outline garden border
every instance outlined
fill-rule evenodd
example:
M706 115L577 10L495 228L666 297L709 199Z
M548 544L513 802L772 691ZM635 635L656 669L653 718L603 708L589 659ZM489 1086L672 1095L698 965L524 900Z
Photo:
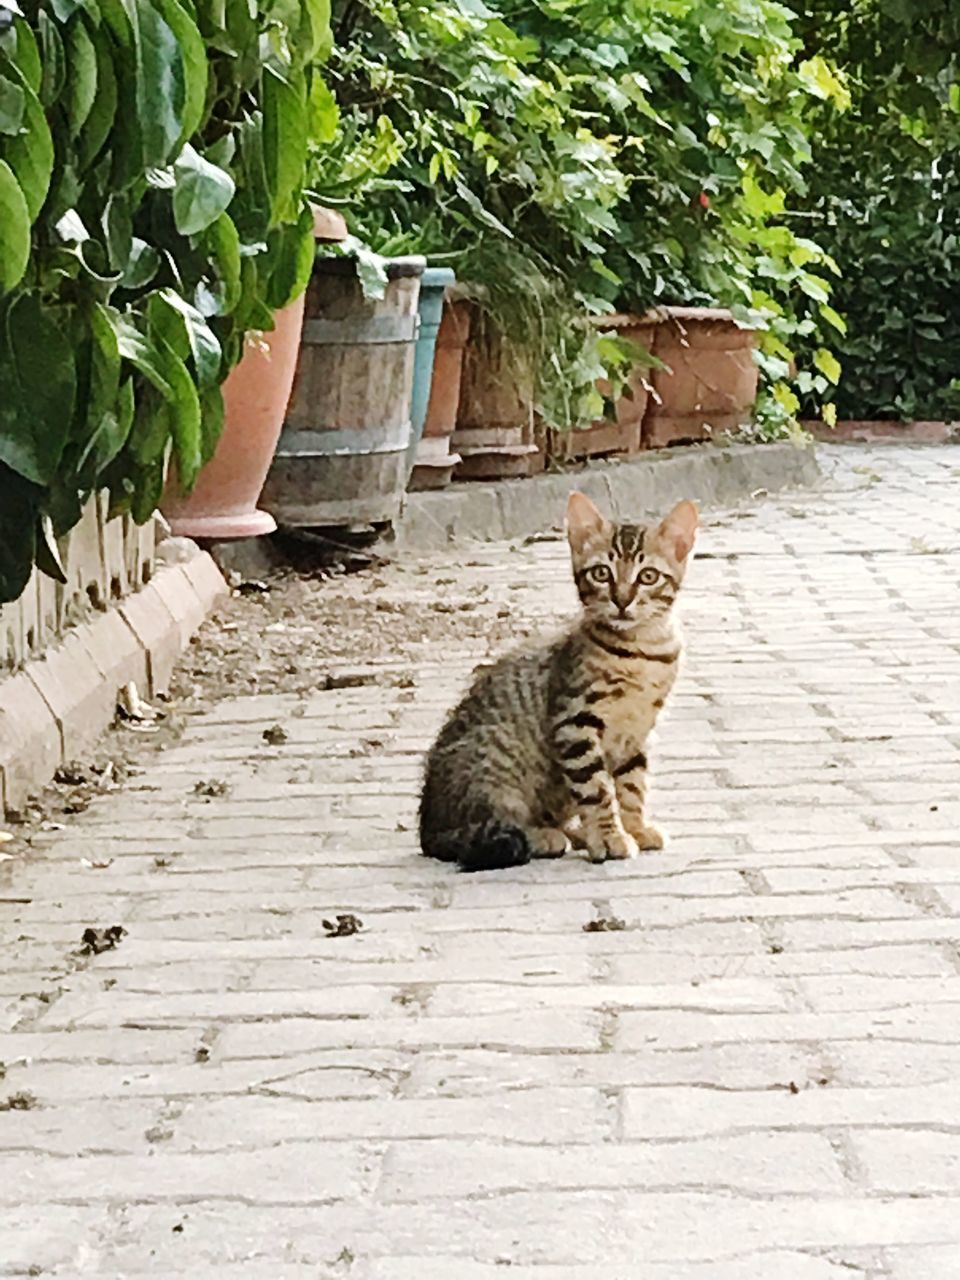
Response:
M210 556L185 539L169 539L157 548L157 570L148 584L91 619L73 627L42 654L0 681L0 815L23 804L26 798L50 780L58 767L92 747L116 716L118 692L132 680L148 698L166 690L176 659L228 586Z
M657 513L686 497L709 507L736 503L756 493L811 486L821 477L813 445L788 442L759 445L697 446L646 453L629 459L592 460L590 466L522 479L456 484L444 490L408 493L403 516L394 533L393 546L411 552L442 550L462 541L498 541L539 534L559 527L568 493L579 488L617 518L639 518Z

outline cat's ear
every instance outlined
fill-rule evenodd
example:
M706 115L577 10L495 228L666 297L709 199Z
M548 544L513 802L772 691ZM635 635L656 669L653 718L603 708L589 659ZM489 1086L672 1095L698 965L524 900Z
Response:
M605 535L608 526L606 521L592 501L585 494L574 490L569 496L566 511L566 528L568 540L573 550L579 552L591 538Z
M696 504L690 501L681 501L669 514L660 525L655 538L678 564L682 564L687 560L694 545L699 525L699 512Z

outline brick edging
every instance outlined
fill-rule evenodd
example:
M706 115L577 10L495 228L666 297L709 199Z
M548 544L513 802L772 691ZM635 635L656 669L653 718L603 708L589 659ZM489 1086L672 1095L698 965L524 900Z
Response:
M180 562L159 564L149 584L97 616L72 628L57 644L13 674L0 679L0 814L22 804L27 795L49 781L59 766L90 748L115 717L118 691L132 680L148 698L166 689L177 658L219 597L227 592L225 581L210 556L194 545L181 543L176 549Z

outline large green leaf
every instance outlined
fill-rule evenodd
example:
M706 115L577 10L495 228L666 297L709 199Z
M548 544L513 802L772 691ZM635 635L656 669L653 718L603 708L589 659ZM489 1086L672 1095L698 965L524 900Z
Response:
M184 7L176 0L156 0L156 5L163 19L174 33L179 43L184 73L184 100L179 141L184 143L197 132L205 116L209 71L206 47L196 23Z
M92 344L86 418L87 428L92 432L96 430L105 414L115 408L120 385L121 357L116 333L107 311L101 304L94 304L90 314L90 324Z
M109 308L105 308L105 313L115 332L120 355L137 369L166 401L174 399L172 389L167 380L163 363L152 344L145 338L130 320Z
M97 51L82 14L76 16L67 31L66 44L67 77L65 100L65 109L69 135L71 139L78 135L89 117L97 95Z
M78 162L82 171L95 161L108 137L116 116L117 102L117 80L111 43L105 28L100 28L89 33L95 49L96 59L96 91L92 105L84 123L77 147Z
M29 581L34 561L36 523L41 492L28 482L0 462L0 604L17 600Z
M223 431L225 408L221 387L218 385L205 388L201 394L202 430L201 456L203 465L210 461L214 454Z
M121 282L124 288L130 290L141 290L154 279L160 266L160 255L154 247L138 237L133 237L128 258L124 270Z
M188 491L193 487L202 464L201 408L196 386L186 366L170 345L158 338L157 346L167 380L172 390L172 399L170 407L170 425L179 482Z
M35 36L25 20L18 17L14 27L15 37L13 50L8 55L19 70L26 84L33 90L34 94L38 94L42 83L43 73L39 50Z
M139 525L143 525L152 518L161 500L164 484L164 460L162 457L151 465L140 470L136 476L134 492L130 510L134 521Z
M313 219L309 209L305 209L298 223L277 228L270 233L269 250L270 259L274 265L268 283L265 300L268 306L275 310L279 310L302 294L310 280L316 251L313 229Z
M86 445L77 468L79 473L90 463L95 479L117 456L126 444L133 423L135 408L134 392L132 379L127 379L115 397L113 406L101 415Z
M318 59L324 60L329 56L332 45L332 35L330 25L331 9L330 0L301 0L302 22L299 44L302 49L302 61L305 65Z
M142 165L147 168L165 166L177 147L182 134L186 101L186 72L180 44L174 32L150 0L122 0L133 34L136 61L135 72L135 87Z
M0 404L0 460L27 479L42 485L52 482L71 428L76 390L76 373L71 346L36 294L23 294L9 308L0 342L0 384L6 389Z
M150 387L141 389L137 396L134 419L129 438L130 451L138 466L145 467L162 460L169 442L171 431L171 401Z
M241 290L241 262L239 234L230 216L224 212L208 229L205 239L207 251L213 262L221 289L217 313L227 313L233 311L239 302Z
M23 129L18 136L0 138L0 157L7 162L16 175L27 204L31 222L36 220L48 195L54 164L54 144L48 123L38 97L22 74L21 87L24 93L24 108Z
M58 100L66 79L66 57L62 38L55 23L42 8L38 15L38 20L42 61L42 76L39 94L41 102L46 109L53 106Z
M15 175L6 162L0 161L0 296L14 288L24 276L29 258L31 245L31 222L26 200Z
M172 289L165 289L159 296L162 303L172 314L183 331L189 352L193 360L200 387L218 384L221 364L221 349L220 344L202 314Z
M308 105L310 138L313 142L328 144L333 142L337 136L340 116L338 105L334 96L319 73L313 72Z
M182 235L191 236L205 231L225 212L233 197L235 190L234 181L226 171L210 163L188 143L183 149L175 164L176 183L173 195L174 216L177 228Z
M138 106L140 112L144 165L163 165L175 151L183 133L187 100L186 71L183 51L176 35L149 0L136 0L139 17L138 71Z
M304 76L299 72L291 71L288 79L267 66L263 73L263 152L273 224L296 219L299 212L297 201L304 177L307 137L307 113Z
M0 133L14 135L18 134L22 124L24 112L24 91L21 85L0 74Z

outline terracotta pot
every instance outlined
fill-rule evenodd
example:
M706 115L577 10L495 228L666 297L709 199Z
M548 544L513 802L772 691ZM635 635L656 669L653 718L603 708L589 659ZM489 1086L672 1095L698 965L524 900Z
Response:
M461 457L450 449L451 438L456 427L465 346L469 337L471 320L470 304L462 300L454 301L449 296L445 299L436 345L430 394L423 436L418 445L414 468L409 488L415 490L444 487Z
M274 517L257 506L283 425L295 373L303 322L305 299L304 295L275 315L275 330L246 345L242 358L223 383L225 415L223 432L213 458L204 468L191 494L185 498L177 492L175 478L168 484L161 506L174 534L198 538L221 539L249 537L272 533L276 528ZM313 206L314 236L318 242L343 241L349 232L342 214L322 206Z
M225 407L224 429L213 458L203 469L191 494L185 498L177 492L175 482L168 485L161 507L175 535L209 539L225 539L251 537L273 532L277 526L272 516L256 508L284 420L295 371L303 320L304 296L276 314L274 330L247 344L242 358L222 385Z
M472 309L471 332L464 351L456 429L450 442L462 459L455 478L493 478L533 475L544 469L545 457L535 438L534 419L535 371L489 323L480 323L476 307Z
M551 458L560 461L572 461L601 456L628 455L638 452L642 444L642 426L649 399L650 369L639 366L632 370L614 404L614 417L595 420L590 426L578 430L564 431L551 430L548 435L548 453ZM656 322L646 315L617 314L595 318L592 322L598 329L629 339L647 351L653 350ZM601 380L596 386L604 396L610 395L610 385Z
M727 309L667 307L658 309L654 353L667 368L652 371L651 382L654 390L644 423L643 444L648 448L707 439L718 432L734 430L750 420L758 389L758 368L752 355L756 339L753 331L739 327Z

